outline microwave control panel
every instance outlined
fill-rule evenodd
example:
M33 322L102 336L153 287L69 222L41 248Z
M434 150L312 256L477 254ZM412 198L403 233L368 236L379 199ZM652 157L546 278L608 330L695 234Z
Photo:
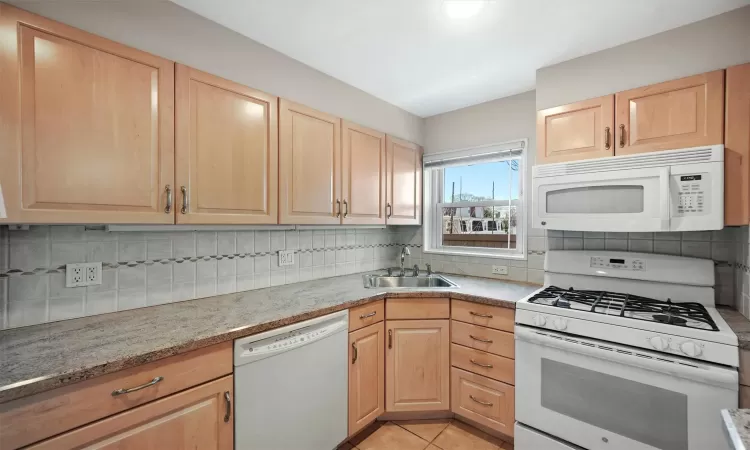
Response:
M705 173L696 173L698 174L676 175L672 175L673 208L675 216L690 216L703 215L709 212L710 208L708 204L709 198L710 183L709 174Z
M644 260L637 258L610 258L606 257L592 256L590 259L590 267L596 268L628 270L639 271L646 270L646 264Z

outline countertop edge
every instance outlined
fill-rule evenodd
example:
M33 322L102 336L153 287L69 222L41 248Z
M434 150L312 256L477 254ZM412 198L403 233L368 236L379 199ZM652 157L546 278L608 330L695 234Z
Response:
M734 421L728 409L722 409L721 412L721 416L723 420L725 426L724 427L727 436L734 449L735 450L747 450L744 444Z
M486 297L449 290L429 291L376 291L370 296L345 302L337 305L309 311L275 320L245 327L237 328L203 339L183 343L112 361L59 374L36 378L0 387L0 404L2 404L109 374L169 357L178 355L213 345L277 328L313 318L388 298L434 297L455 299L468 301L511 309L515 309L515 301Z

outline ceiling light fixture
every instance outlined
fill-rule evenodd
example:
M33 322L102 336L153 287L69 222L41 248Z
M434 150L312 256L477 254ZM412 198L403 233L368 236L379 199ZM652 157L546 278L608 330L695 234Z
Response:
M486 0L443 0L443 6L445 14L452 19L465 19L477 15L488 1Z

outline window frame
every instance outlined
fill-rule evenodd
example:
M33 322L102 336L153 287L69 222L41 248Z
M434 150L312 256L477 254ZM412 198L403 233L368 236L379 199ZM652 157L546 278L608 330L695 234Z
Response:
M518 199L516 203L516 249L480 247L448 246L442 245L443 225L442 207L454 207L461 208L475 206L513 206L513 201L502 200L475 202L463 202L445 203L436 201L444 198L444 167L433 167L425 164L423 170L424 212L423 235L423 252L429 254L526 260L527 234L526 226L527 206L525 191L527 179L528 138L464 149L425 155L425 161L448 160L454 159L458 161L464 160L468 163L463 165L496 162L518 159L520 166L518 173Z

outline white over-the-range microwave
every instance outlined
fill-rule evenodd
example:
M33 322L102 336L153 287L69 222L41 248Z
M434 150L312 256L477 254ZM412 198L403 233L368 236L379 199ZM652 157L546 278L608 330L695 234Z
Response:
M606 232L644 232L718 230L724 226L724 145L710 146L610 157L553 164L538 165L533 167L532 227L554 230L595 231Z

